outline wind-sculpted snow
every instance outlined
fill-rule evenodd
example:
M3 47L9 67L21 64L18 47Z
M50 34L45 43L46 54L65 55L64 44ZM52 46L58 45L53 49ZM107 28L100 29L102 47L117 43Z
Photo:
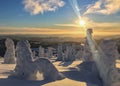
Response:
M6 50L4 57L4 63L7 64L14 64L15 62L15 52L14 43L12 39L8 38L7 38L5 42Z
M37 71L38 71L43 74L44 79L55 80L62 79L62 75L60 75L60 74L53 64L47 59L43 58L39 58L33 61L32 53L30 47L30 45L28 41L19 41L17 44L16 53L17 51L17 63L15 69L15 73L11 76L14 76L18 78L27 79L36 79L37 77L36 78Z
M58 71L55 67L48 59L44 58L40 58L34 61L36 66L37 66L37 70L41 73L43 73L43 76L46 81L46 79L49 80L59 80L64 78L64 76L58 72Z

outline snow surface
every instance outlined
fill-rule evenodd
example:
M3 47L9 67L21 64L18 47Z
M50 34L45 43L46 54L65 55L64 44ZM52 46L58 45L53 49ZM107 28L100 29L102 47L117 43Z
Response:
M85 78L84 73L77 72L77 70L76 66L80 64L81 62L82 61L67 62L63 63L65 62L59 62L61 61L55 62L53 63L59 71L59 72L63 73L66 77L65 79L52 82L47 81L43 81L41 78L43 77L40 78L40 74L38 74L39 78L38 76L38 80L32 80L34 81L30 80L32 81L28 80L21 80L12 78L8 78L9 75L11 74L15 67L15 64L2 64L3 60L4 59L0 59L0 86L103 86L101 85L100 85L99 81L96 80L98 79L92 79L92 77L86 77ZM116 65L117 68L120 68L120 60L117 60Z

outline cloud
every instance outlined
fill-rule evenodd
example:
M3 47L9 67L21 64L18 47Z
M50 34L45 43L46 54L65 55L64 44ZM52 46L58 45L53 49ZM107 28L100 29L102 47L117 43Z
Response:
M85 21L85 27L84 28L91 27L92 28L97 28L95 29L100 28L114 28L112 27L116 28L120 28L120 22L96 22L91 20L87 17L81 17L81 19ZM61 27L67 28L68 28L68 29L72 27L73 28L83 28L83 27L80 26L80 19L76 20L74 23L70 23L64 24L66 23L62 24L64 23L59 24L55 24L53 25L63 28Z
M60 29L46 28L39 28L25 27L14 27L0 26L0 32L1 36L3 34L28 34L32 35L33 34L40 35L44 35L49 34L47 35L59 34L57 35L62 34L73 34L78 33L78 29L71 28L67 29Z
M80 27L76 24L55 24L55 26L66 27L75 27L73 28L78 27Z
M65 3L63 0L23 0L24 7L26 11L30 12L31 15L35 15L41 13L43 14L44 12L49 11L54 11L60 7L63 7Z
M108 29L115 28L116 29L120 28L120 23L118 22L113 22L115 23L111 22L96 22L90 21L86 21L87 23L85 27L87 28L88 27L96 29L101 28L103 30L102 28L104 28L105 31L105 28ZM70 28L80 28L84 29L78 24L80 23L75 23L77 24L55 24L55 26L67 28L69 29ZM112 30L113 30L114 29L112 29ZM120 31L120 30L119 29L119 31Z
M105 14L106 15L113 14L119 11L120 9L120 0L99 0L93 4L89 6L88 6L87 10L84 14L96 13Z
M93 22L89 23L94 27L98 28L97 27L109 28L113 27L111 28L115 27L115 28L119 27L120 29L120 23L115 23L111 22L113 23L109 22L105 22L101 23L97 22Z
M78 28L69 27L69 29L67 29L65 28L69 26L69 25L64 24L66 25L64 25L60 24L59 23L60 27L62 25L62 27L65 26L66 26L66 27L61 29L45 28L40 28L24 27L14 27L4 26L0 26L0 35L31 35L31 36L35 35L38 36L36 35L40 36L38 35L45 36L56 36L65 37L63 36L72 37L85 37L85 33L86 33L83 29L78 27ZM102 26L103 24L102 28L101 25L99 29L99 27L92 28L94 29L94 35L97 36L106 36L110 35L112 36L116 35L120 35L120 31L119 27L117 28L113 27L109 27L107 28L108 25L112 23L103 23ZM114 25L116 25L115 23ZM107 27L104 27L105 26Z

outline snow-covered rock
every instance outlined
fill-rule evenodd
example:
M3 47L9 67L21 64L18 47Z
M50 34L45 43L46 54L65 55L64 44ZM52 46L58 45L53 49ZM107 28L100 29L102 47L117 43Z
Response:
M4 63L7 64L14 64L15 62L15 48L13 40L9 38L7 38L5 42L6 50L4 57Z

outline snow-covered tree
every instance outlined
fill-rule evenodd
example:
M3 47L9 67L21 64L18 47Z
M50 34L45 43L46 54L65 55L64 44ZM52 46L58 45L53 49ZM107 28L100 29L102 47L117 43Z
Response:
M7 38L5 42L6 50L4 57L4 63L7 64L14 64L15 62L15 48L13 40L9 38Z

